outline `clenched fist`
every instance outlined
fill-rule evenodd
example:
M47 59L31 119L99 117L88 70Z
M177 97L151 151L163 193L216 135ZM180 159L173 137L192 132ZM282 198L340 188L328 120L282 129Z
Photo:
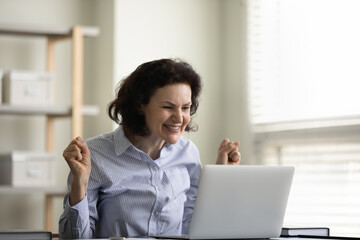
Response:
M219 148L218 151L218 156L216 162L216 164L229 165L237 165L239 164L241 159L241 155L238 150L239 142L232 142L228 139L224 139L221 143Z
M79 202L85 197L89 179L91 170L91 165L90 152L87 145L85 141L78 137L73 140L70 143L63 153L63 156L69 166L72 173L72 179L70 195L69 202L71 206Z

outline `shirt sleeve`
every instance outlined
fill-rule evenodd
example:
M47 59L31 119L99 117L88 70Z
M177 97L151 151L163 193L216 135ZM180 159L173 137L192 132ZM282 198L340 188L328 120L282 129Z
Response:
M94 236L95 228L95 223L98 219L98 215L96 205L98 197L97 191L88 188L86 197L85 197L78 203L73 206L70 206L69 201L69 193L65 196L63 204L64 209L59 221L59 232L60 238L68 239L85 238L91 238ZM71 172L68 179L68 187L71 183Z
M194 163L194 165L188 167L188 169L190 177L190 189L186 192L187 199L184 205L184 211L182 227L182 234L184 235L188 234L192 217L193 212L197 193L198 187L201 171L201 166L199 154L196 148L196 163Z

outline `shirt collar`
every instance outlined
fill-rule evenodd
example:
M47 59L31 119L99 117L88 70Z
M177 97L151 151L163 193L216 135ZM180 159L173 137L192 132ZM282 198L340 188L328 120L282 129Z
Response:
M132 148L136 149L124 134L124 133L122 125L119 125L117 129L114 132L114 138L115 152L118 156L119 155L125 152L129 147L134 147ZM173 146L175 146L179 144L180 143L172 144L166 142L164 146L161 151L161 157L164 157L168 155L171 151ZM141 151L139 150L137 149L137 151Z
M132 145L125 135L123 129L121 125L119 125L119 126L114 132L114 139L115 151L117 155L119 155L123 153Z

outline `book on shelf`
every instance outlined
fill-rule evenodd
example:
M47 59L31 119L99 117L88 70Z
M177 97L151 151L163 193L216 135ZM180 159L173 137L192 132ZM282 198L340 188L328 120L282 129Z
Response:
M281 237L295 237L300 235L305 236L307 235L312 236L330 236L330 229L327 227L283 227L281 231Z
M22 230L18 231L0 231L0 240L35 240L33 239L40 240L51 240L52 238L52 233L48 231L44 231L40 230L39 231L25 230Z

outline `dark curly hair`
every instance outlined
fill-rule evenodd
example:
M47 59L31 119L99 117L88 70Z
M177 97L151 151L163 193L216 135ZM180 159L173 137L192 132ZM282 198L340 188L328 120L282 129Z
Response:
M147 136L150 132L145 121L145 117L140 111L140 107L149 103L150 99L156 90L170 84L183 83L188 84L191 89L191 98L192 104L190 108L190 117L196 113L199 103L198 98L202 88L201 78L199 74L195 72L191 65L179 59L161 59L144 63L141 65L118 85L117 92L117 98L111 102L108 107L108 114L111 119L117 123L123 126L124 132L127 137L137 136ZM197 131L197 125L193 126L191 119L190 123L186 126L185 131Z

